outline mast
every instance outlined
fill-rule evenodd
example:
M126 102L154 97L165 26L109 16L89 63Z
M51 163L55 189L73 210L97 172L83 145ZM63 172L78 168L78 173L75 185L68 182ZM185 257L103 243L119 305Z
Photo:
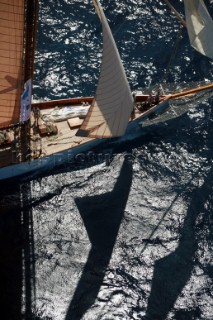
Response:
M25 22L24 35L23 52L24 68L23 81L28 87L28 99L30 99L27 105L28 106L27 117L23 117L26 107L22 100L21 105L21 109L20 120L25 122L21 124L20 137L20 154L21 156L20 161L26 161L26 156L30 154L30 121L26 119L30 118L31 99L32 93L32 85L34 69L34 59L36 40L37 23L38 5L38 0L25 0ZM19 98L22 99L22 97Z
M24 44L25 49L24 78L24 82L25 82L30 79L33 79L34 67L34 58L36 42L37 21L38 15L38 0L25 0L25 15L26 13L25 22L25 46Z

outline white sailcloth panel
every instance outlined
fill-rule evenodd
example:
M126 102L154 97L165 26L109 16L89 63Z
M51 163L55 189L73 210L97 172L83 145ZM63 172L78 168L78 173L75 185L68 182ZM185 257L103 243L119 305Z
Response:
M213 59L213 21L203 1L204 0L184 0L185 12L187 28L190 40L192 47L202 54L208 57Z
M77 134L96 138L104 138L120 136L124 134L133 108L133 98L131 92L119 54L110 29L103 11L98 0L93 0L97 13L101 21L103 30L103 51L102 62L99 80L94 100L87 116Z

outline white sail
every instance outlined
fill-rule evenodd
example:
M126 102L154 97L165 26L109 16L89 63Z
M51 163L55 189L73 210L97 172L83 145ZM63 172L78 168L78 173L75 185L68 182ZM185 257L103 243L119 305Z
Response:
M133 108L133 98L131 92L119 54L109 26L102 8L98 0L93 0L96 10L102 24L103 34L103 51L102 62L99 80L95 96L87 116L77 134L96 138L104 138L120 136L124 134Z
M203 1L204 0L184 0L185 12L187 28L191 45L195 49L202 54L208 57L213 59L213 21Z

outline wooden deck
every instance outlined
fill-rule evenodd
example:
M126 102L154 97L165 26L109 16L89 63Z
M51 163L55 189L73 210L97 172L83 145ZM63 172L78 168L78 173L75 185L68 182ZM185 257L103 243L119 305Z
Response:
M47 136L42 138L42 150L44 151L45 155L51 155L51 154L64 151L87 141L92 140L91 138L87 138L79 137L75 136L76 133L78 129L70 129L69 125L68 125L67 121L60 121L62 122L57 122L56 124L58 131L57 135Z
M94 140L94 138L80 137L75 135L78 129L79 128L71 129L68 123L68 119L52 123L53 125L57 127L57 134L42 134L38 127L40 126L45 133L45 122L46 121L42 120L44 114L50 114L53 109L53 102L47 104L45 109L45 103L37 104L32 105L38 107L40 111L40 116L37 124L33 111L30 120L30 124L28 124L28 128L30 127L30 133L29 128L26 132L29 138L25 141L29 141L29 145L26 145L25 155L25 160L28 161L31 159L40 158L56 153L59 153L87 142ZM18 140L20 139L14 139L14 134L13 129L10 129L10 133L13 137L11 140L12 142L4 146L0 146L0 167L10 166L10 165L21 162L21 157L20 146ZM74 99L74 106L80 105L78 104L83 102L78 99ZM141 113L135 110L135 118L141 116ZM91 98L86 98L85 102L87 103L90 102Z
M30 121L31 122L30 137L30 146L28 146L30 151L27 155L26 161L35 158L39 158L50 155L55 153L62 152L71 148L87 142L93 140L93 138L87 138L74 136L79 128L72 129L69 127L67 119L53 124L57 127L57 134L46 134L42 135L39 131L39 127L35 123L35 119L32 114ZM20 162L20 157L19 143L15 144L13 140L12 142L0 147L0 167L3 167ZM40 120L39 124L45 126L45 123ZM45 114L46 110L42 110L42 114ZM48 113L51 111L48 109Z

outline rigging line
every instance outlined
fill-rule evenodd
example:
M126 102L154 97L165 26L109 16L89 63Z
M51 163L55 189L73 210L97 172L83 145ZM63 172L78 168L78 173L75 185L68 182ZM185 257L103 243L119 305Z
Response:
M170 8L176 16L177 18L184 27L187 28L187 27L186 23L178 12L171 4L168 0L164 0L165 3L166 1L166 3Z
M177 37L174 45L172 54L171 55L167 66L166 69L165 73L162 79L162 82L166 82L168 75L170 71L170 69L176 55L177 51L180 41L182 38L182 29L181 27L178 31Z
M179 198L185 194L189 188L190 187L193 185L193 180L200 177L205 177L205 179L208 175L208 172L206 171L206 167L202 167L204 168L200 168L195 172L194 173L187 183L186 183L182 186L181 190L178 191L168 207L163 214L160 219L158 223L153 229L147 238L148 241L146 241L142 249L138 255L140 258L150 243L151 240L154 240L153 237L156 232L161 225L164 221L165 217L170 213L170 211L173 207Z
M160 87L163 93L164 93L163 85L161 84L163 83L166 83L171 66L175 58L178 48L180 41L182 38L182 26L178 31L178 32L174 45L173 50L168 63L163 77L162 78L162 83L161 82ZM170 108L177 116L177 114L174 109L170 100Z
M136 13L134 9L134 8L133 6L130 10L129 8L129 13L125 18L122 23L120 23L118 27L117 26L113 32L114 37L115 36L123 26L125 23L126 25L127 19L127 18L133 14L134 13ZM141 16L139 13L136 15L140 17ZM139 1L137 1L138 6L139 5Z

